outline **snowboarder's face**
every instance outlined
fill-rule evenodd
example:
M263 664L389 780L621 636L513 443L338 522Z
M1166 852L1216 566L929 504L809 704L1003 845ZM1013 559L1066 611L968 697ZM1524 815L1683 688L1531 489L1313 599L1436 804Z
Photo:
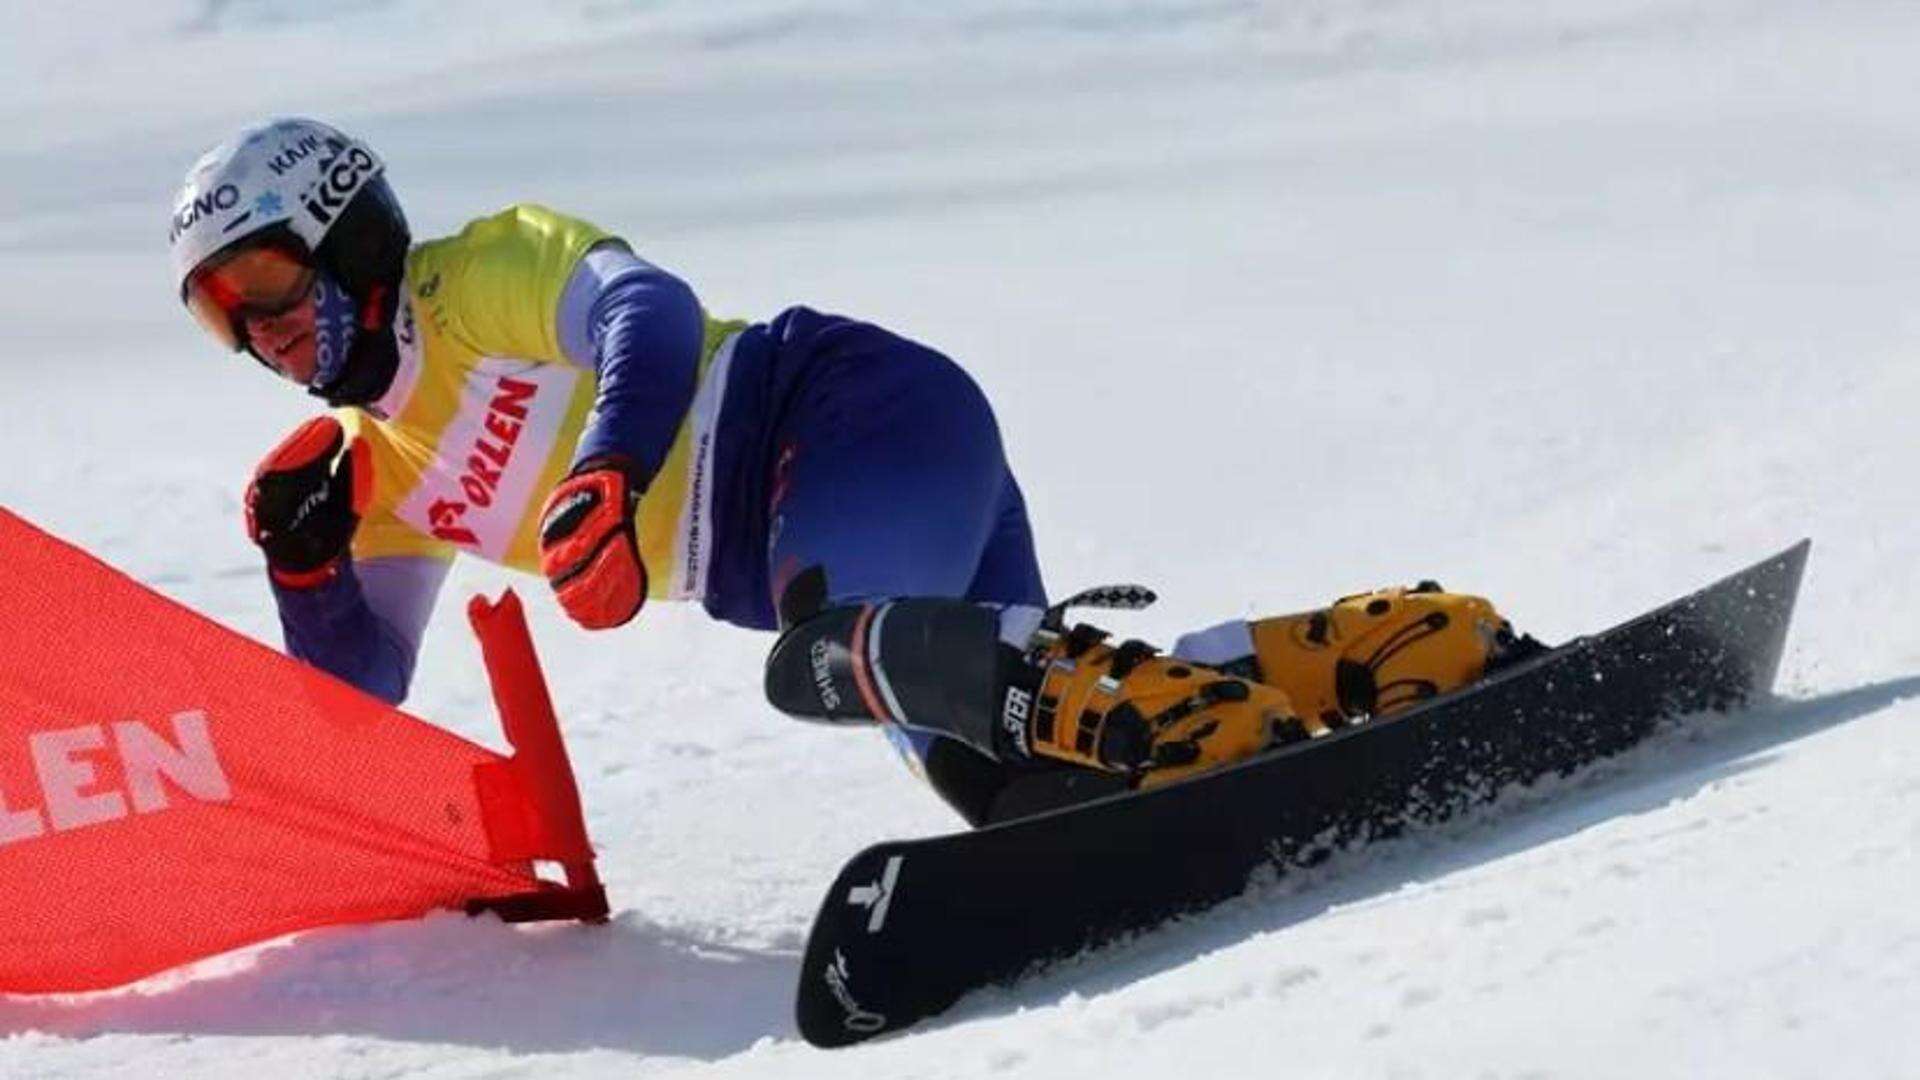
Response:
M318 275L304 251L276 235L220 254L189 276L182 297L200 325L230 350L248 349L265 364L295 383L310 385L317 368L316 332Z
M246 339L257 356L287 379L303 386L310 384L315 374L316 362L315 335L315 298L310 293L287 310L270 315L248 317L244 321Z

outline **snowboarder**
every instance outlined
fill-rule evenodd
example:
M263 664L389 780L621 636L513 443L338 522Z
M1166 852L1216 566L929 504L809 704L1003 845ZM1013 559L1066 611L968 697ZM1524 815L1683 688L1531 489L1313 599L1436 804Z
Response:
M1105 774L1115 786L1163 784L1475 680L1512 635L1488 602L1427 586L1366 594L1305 615L1228 623L1182 639L1171 656L1064 621L1065 604L1048 608L1022 494L1005 460L992 410L974 382L944 355L871 324L795 306L760 324L712 319L685 283L598 227L536 205L520 204L416 246L378 156L364 143L312 119L283 119L248 128L195 163L172 212L170 245L179 296L206 331L333 407L296 430L259 463L245 497L248 533L265 555L289 653L394 703L405 698L420 638L453 555L463 552L546 577L566 614L588 630L624 625L650 600L698 600L715 619L780 633L765 670L769 701L794 716L882 724L946 800L978 824L1011 780ZM1121 588L1074 599L1136 607L1151 594Z

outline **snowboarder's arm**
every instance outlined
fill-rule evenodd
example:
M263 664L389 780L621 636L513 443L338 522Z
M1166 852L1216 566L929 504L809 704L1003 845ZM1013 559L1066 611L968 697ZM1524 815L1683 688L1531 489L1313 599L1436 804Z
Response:
M569 360L596 373L596 401L574 453L575 465L594 459L623 459L632 463L635 488L643 491L663 463L694 396L704 332L704 316L692 289L674 275L634 255L624 244L608 240L591 249L576 265L561 296L557 318L560 343Z
M401 556L370 559L357 563L348 558L333 578L317 588L288 588L276 582L273 587L288 653L390 703L399 704L407 695L421 638L449 564L447 559L425 556Z
M289 653L389 702L398 703L406 694L421 633L446 570L447 554L435 550L375 555L356 560L349 550L368 515L375 515L374 534L386 518L373 501L373 444L357 433L351 440L339 418L329 415L309 419L275 447L257 467L245 495L248 537L263 550Z

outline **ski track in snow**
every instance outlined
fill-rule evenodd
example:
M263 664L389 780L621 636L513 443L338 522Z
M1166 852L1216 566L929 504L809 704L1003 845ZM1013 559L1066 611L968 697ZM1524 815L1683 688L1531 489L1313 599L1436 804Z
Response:
M457 917L307 933L102 996L0 1000L0 1077L104 1077L990 1076L1889 1077L1920 1075L1920 919L1908 899L1920 877L1920 635L1911 626L1920 562L1912 521L1920 306L1919 16L1891 0L1795 7L1754 0L1391 0L741 1L369 0L320 8L272 0L80 2L20 9L1 48L0 213L1 504L256 639L279 640L272 603L239 523L244 477L308 402L209 348L167 292L161 221L184 166L236 124L269 112L316 112L380 147L420 236L528 197L601 221L689 279L716 314L763 318L794 301L874 318L954 354L996 401L1055 591L1112 579L1153 583L1163 604L1115 625L1151 640L1232 616L1300 609L1370 585L1426 577L1494 596L1526 630L1556 640L1630 616L1806 534L1816 541L1776 701L1444 827L1339 856L1176 925L971 998L916 1032L828 1055L798 1042L791 989L812 910L840 862L871 840L955 825L878 740L779 720L758 696L765 639L662 609L611 635L575 633L533 581L457 567L422 656L411 711L498 746L482 666L459 614L466 594L513 584L527 597L617 911L608 927L516 927Z

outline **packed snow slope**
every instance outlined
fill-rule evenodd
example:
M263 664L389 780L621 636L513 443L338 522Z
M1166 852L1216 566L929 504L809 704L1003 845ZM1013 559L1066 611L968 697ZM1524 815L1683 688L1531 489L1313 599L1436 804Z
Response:
M660 606L623 631L590 637L566 624L538 582L466 566L439 607L409 709L488 743L499 738L461 600L512 582L528 597L618 912L611 926L520 928L456 917L311 934L109 996L0 1002L0 1073L12 1077L302 1077L1873 1076L1920 1076L1920 863L1920 537L1914 523L1920 363L1920 7L1891 0L1790 4L1760 0L961 0L918 6L867 0L354 0L13 4L0 54L0 395L0 502L212 617L275 644L279 628L238 504L251 465L312 403L203 339L170 292L162 225L184 167L237 124L274 112L319 114L372 140L423 237L526 198L600 221L691 281L715 314L764 318L795 301L875 319L958 357L997 404L1054 590L1129 579L1159 587L1162 606L1112 623L1146 638L1424 576L1494 596L1525 629L1554 640L1619 620L1809 534L1816 546L1776 703L1468 824L1367 852L1014 989L981 994L917 1033L830 1055L799 1043L788 1012L799 947L820 892L842 860L872 840L957 825L872 734L811 728L773 715L757 692L765 639Z

